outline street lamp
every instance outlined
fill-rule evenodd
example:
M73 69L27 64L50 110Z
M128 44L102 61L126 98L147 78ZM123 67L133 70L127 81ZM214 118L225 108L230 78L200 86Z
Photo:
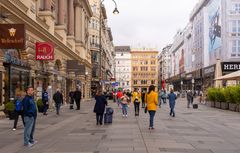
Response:
M105 0L102 0L100 4L100 18L99 16L100 21L99 36L99 53L100 51L99 57L100 61L99 66L100 66L99 75L99 79L100 87L101 87L100 89L102 90L102 78L103 80L102 76L103 78L102 73L102 40L101 42L102 36L102 12L101 10L103 3ZM119 14L119 12L117 8L117 4L115 0L111 0L113 1L115 5L115 9L113 10L113 14Z
M181 94L183 98L183 91L182 87L183 85L183 81L181 79Z
M194 90L194 85L195 81L193 77L191 81L192 83L192 93Z

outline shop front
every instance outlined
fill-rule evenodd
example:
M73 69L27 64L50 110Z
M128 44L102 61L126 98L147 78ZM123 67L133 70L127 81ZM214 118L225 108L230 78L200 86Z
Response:
M14 49L5 49L7 50L3 50L4 54L4 58L3 65L5 69L4 76L4 96L5 102L6 102L10 101L10 97L11 99L15 99L16 98L16 94L21 92L22 95L25 91L26 87L30 85L30 65L24 60L20 57L22 56L18 50Z
M217 65L213 65L209 66L205 68L201 71L204 71L202 72L203 76L203 91L205 91L208 89L206 88L212 87L214 86L215 70L215 66Z

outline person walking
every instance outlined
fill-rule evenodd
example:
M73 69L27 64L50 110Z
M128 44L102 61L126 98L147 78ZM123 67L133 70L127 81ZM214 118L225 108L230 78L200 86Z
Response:
M74 91L71 90L69 93L70 101L70 109L74 109Z
M98 91L97 92L95 98L96 102L94 108L94 113L96 113L96 125L100 124L101 125L102 125L103 117L105 109L105 106L109 105L108 104L106 99L105 96L103 96L100 90Z
M170 116L175 117L175 111L174 110L177 97L175 93L174 94L173 89L171 89L169 94L168 95L170 110Z
M49 107L49 103L48 100L49 102L48 93L45 88L42 94L43 110L43 115L47 115L48 105Z
M187 93L187 108L190 108L190 104L192 104L193 96L191 91L189 90Z
M146 95L145 99L147 110L149 113L150 118L149 121L149 130L153 130L154 128L154 118L158 104L158 95L155 91L155 87L154 85L150 85L149 88L149 90L147 94Z
M158 105L160 109L161 107L161 98L162 100L161 96L162 94L161 90L159 90L158 95Z
M139 116L139 107L141 98L141 94L139 93L137 88L136 87L132 95L132 100L134 104L135 116Z
M146 91L144 89L141 95L142 108L145 108L145 99Z
M127 117L127 112L129 100L130 99L126 92L124 92L122 97L121 98L122 109L123 117Z
M163 104L166 104L166 99L167 97L166 90L162 90L161 94L161 98L163 102Z
M77 107L76 111L77 110L80 110L80 105L82 94L79 88L77 88L74 94L74 99L76 103Z
M117 93L117 103L119 108L121 104L121 98L123 95L123 94L120 89L119 89Z
M34 139L35 127L37 115L37 109L36 104L33 97L34 93L33 87L29 86L26 90L26 95L23 100L22 103L23 103L24 121L25 124L24 129L24 146L29 147L31 147L38 142L35 140Z
M59 88L58 88L56 93L53 95L53 99L55 103L56 110L56 114L59 115L61 105L63 104L63 97L62 93L61 93Z
M19 115L20 115L22 119L23 125L25 125L24 121L23 106L22 102L23 98L22 96L22 92L18 92L16 95L15 107L14 114L15 112L14 123L13 130L14 132L17 128L17 125L19 117Z

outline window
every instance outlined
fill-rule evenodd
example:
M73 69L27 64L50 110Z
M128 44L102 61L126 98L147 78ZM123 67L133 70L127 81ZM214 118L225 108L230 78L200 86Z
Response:
M155 80L151 80L151 84L155 84Z
M240 35L240 20L232 20L232 28L231 33L232 31L232 36L237 36L237 33L239 37Z
M137 84L137 80L134 80L133 84Z
M152 60L151 62L151 66L152 65L156 64L156 62Z
M232 51L231 56L235 57L236 56L240 56L240 40L233 40L232 43Z
M240 12L240 3L235 3L235 4L234 8L235 6L234 10L237 12Z
M98 12L95 10L97 10L96 5L95 3L92 7L93 14L94 13Z

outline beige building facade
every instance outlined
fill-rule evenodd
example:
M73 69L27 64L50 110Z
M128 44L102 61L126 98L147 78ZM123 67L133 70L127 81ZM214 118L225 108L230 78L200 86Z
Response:
M25 25L25 34L26 40L24 49L0 49L0 87L2 90L0 93L0 105L10 101L10 99L15 98L17 91L23 91L29 85L33 86L35 90L35 98L37 99L41 98L42 89L47 89L52 100L52 94L57 90L55 89L60 88L65 98L65 102L69 103L68 95L69 91L79 87L82 91L83 98L88 99L91 95L90 91L91 83L91 74L92 70L90 46L89 28L89 22L92 15L92 12L88 0L17 0L6 0L0 1L1 13L1 24L5 24L9 23L14 24L18 23ZM54 60L43 60L39 61L35 59L36 53L35 42L49 42L54 44ZM82 66L75 67L74 71L70 70L71 65L67 64L71 61L75 61Z
M158 81L158 65L157 61L158 51L155 49L150 49L142 48L140 49L131 49L131 83L132 91L136 88L140 90L140 91L147 90L149 90L148 89L150 85L154 85L156 88L157 91Z
M90 34L90 45L92 57L92 83L91 89L92 91L92 95L94 95L97 89L102 88L103 91L107 91L112 89L111 86L111 80L115 78L114 75L115 68L114 65L114 60L115 54L111 29L112 28L108 27L107 20L107 16L105 7L102 3L101 5L101 0L89 0L89 2L93 12L93 16L91 17L90 26L89 24ZM100 17L101 14L101 19ZM100 50L101 47L101 52Z

